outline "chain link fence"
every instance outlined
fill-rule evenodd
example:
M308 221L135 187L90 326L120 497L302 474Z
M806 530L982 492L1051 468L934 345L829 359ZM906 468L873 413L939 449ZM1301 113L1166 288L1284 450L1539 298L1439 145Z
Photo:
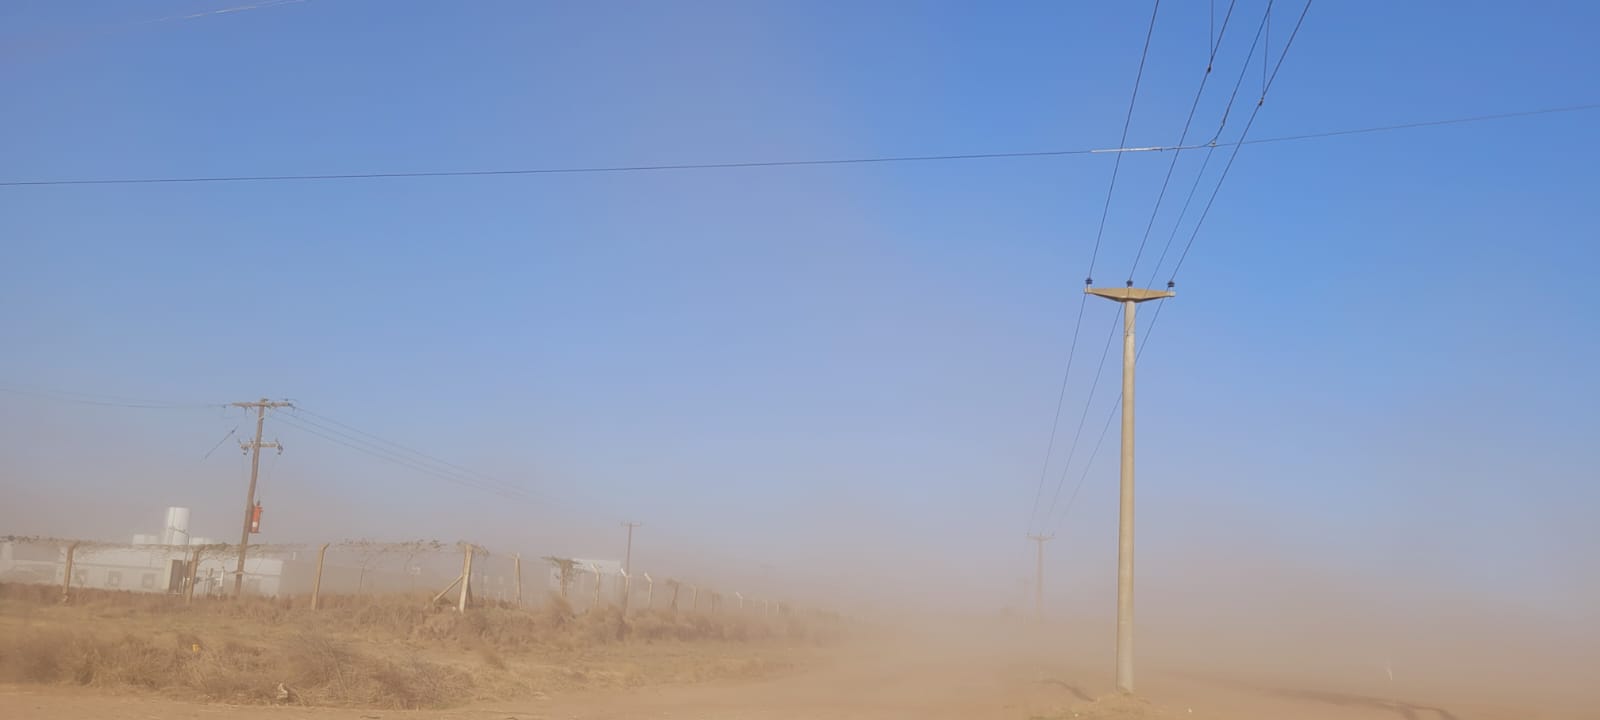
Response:
M317 545L258 544L248 546L241 574L237 544L168 545L152 543L120 544L60 538L0 536L0 583L58 586L63 601L70 602L75 590L90 589L167 595L182 603L239 595L270 598L315 609L329 602L360 602L361 598L404 596L461 610L476 606L533 607L559 601L578 613L615 606L624 612L655 609L694 613L792 614L790 604L640 571L630 574L614 561L497 551L469 542L348 540Z

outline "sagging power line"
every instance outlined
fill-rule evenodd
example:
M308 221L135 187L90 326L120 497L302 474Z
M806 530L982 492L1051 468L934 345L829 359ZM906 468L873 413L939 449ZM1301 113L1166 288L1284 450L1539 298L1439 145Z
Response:
M1473 123L1545 115L1600 110L1600 102L1564 106L1287 135L1236 142L1215 141L1199 144L966 153L731 162L689 162L672 164L514 168L506 169L352 172L345 173L263 174L244 174L213 176L189 176L0 180L0 187L36 187L114 185L195 184L249 182L341 181L346 180L399 179L622 173L857 165L1034 158L1131 153L1151 153L1299 141Z
M506 500L537 505L553 504L523 488L462 467L351 427L327 418L297 408L297 412L279 418L287 426L329 442L393 464L413 470L430 477L463 487L494 495Z

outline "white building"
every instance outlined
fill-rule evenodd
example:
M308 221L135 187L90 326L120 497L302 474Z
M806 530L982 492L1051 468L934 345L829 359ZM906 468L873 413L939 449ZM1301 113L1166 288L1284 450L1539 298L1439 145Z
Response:
M189 531L190 509L170 506L160 534L137 534L128 546L82 543L73 552L72 587L159 593L184 593L195 547L219 544L211 539L192 536ZM60 541L9 540L0 543L0 581L60 585L65 582L68 544ZM282 593L287 561L279 557L247 558L245 565L245 589L250 594L275 595ZM200 558L195 574L197 595L231 591L231 580L237 560L226 553L209 552Z

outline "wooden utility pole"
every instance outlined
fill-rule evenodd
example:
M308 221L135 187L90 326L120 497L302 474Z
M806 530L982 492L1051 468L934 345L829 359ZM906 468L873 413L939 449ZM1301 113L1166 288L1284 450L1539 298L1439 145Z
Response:
M1134 421L1136 338L1136 307L1138 303L1176 296L1169 281L1167 290L1134 289L1131 279L1125 288L1085 288L1085 293L1122 303L1124 330L1121 411L1120 497L1118 559L1118 597L1116 685L1120 693L1133 693L1133 614L1134 604L1133 569L1134 541Z
M253 441L240 441L241 448L252 454L251 474L248 488L234 584L234 599L241 597L247 551L255 508L255 496L259 474L260 458L260 450L264 447L269 447L282 452L282 444L276 441L263 442L264 418L267 410L285 407L293 407L289 401L271 401L266 398L251 402L232 402L231 406L249 409L254 408L257 412L257 425Z
M634 529L643 525L639 522L630 521L622 523L622 526L627 528L627 542L622 569L626 572L631 572L631 549Z
M1036 620L1043 622L1042 595L1044 567L1043 558L1044 543L1050 540L1053 536L1030 534L1026 537L1036 543L1036 574L1034 586Z

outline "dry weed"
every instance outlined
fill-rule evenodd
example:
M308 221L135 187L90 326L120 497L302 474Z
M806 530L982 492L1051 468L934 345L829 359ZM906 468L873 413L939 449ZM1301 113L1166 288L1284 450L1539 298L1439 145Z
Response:
M442 708L466 702L577 687L611 687L652 682L685 682L766 674L785 668L782 662L754 658L735 644L817 637L818 627L801 619L643 610L625 616L615 606L577 614L557 596L535 610L493 605L463 613L428 606L427 598L402 595L327 598L316 613L294 599L247 598L242 603L201 597L189 606L179 596L99 590L74 590L70 603L62 605L58 587L0 583L0 682L65 684L143 688L183 697L239 703L271 703L287 694L304 704L404 709Z

